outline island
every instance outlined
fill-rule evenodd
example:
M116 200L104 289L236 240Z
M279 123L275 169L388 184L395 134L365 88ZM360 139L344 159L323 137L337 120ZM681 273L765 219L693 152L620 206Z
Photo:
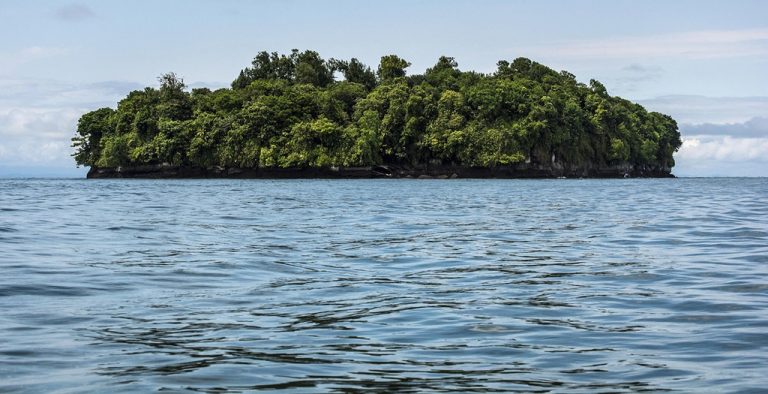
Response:
M87 178L139 177L150 178L198 177L281 178L448 178L671 177L674 153L682 142L675 120L664 114L646 111L641 105L608 94L604 85L594 79L584 85L566 70L559 72L526 58L498 62L495 73L461 71L454 58L443 56L422 74L406 74L410 63L396 55L382 56L376 72L358 60L323 59L317 52L293 50L290 54L260 52L232 83L229 89L188 88L174 72L159 77L160 87L132 91L113 108L101 108L81 116L73 142L75 163L90 167Z

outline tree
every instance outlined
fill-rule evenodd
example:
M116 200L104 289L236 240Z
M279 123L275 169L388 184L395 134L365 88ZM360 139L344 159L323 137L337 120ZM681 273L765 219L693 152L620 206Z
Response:
M293 49L291 55L282 55L275 52L270 53L266 51L259 52L254 58L250 67L242 70L237 78L232 82L232 89L242 89L248 86L252 82L257 80L278 79L286 80L290 81L294 79L296 66L296 59L298 56L298 49Z
M432 85L444 90L458 90L458 79L461 73L458 69L458 65L454 58L451 57L441 56L438 61L433 67L426 70L425 77L426 81Z
M405 70L412 64L395 55L386 55L381 58L377 73L380 80L385 81L400 77L404 77L406 75Z
M182 78L177 75L173 72L169 72L161 75L157 78L161 85L160 89L161 95L177 95L184 92L183 91L186 87Z
M618 138L612 138L611 143L609 155L610 160L616 162L625 162L629 157L629 146L622 140Z
M468 142L464 128L467 122L465 101L463 95L457 91L447 90L442 93L438 102L438 114L436 119L429 124L425 138L425 144L429 149L433 158L441 159L444 162L457 162L459 153L465 146Z
M114 130L112 119L115 111L110 108L102 108L85 114L79 119L76 134L72 139L72 147L77 148L73 156L77 165L93 166L99 158L101 154L101 142L102 136L111 134Z
M295 82L300 83L311 84L320 87L324 87L333 82L333 69L314 51L305 51L301 53L295 53Z
M186 87L182 78L178 76L173 72L169 72L158 77L158 80L161 84L159 91L161 104L158 107L159 116L175 120L180 120L189 119L192 114L192 103L188 93L184 91Z
M349 62L335 59L330 59L334 69L342 72L346 81L349 82L363 84L369 91L376 87L376 75L369 67L359 61L355 58L352 58Z

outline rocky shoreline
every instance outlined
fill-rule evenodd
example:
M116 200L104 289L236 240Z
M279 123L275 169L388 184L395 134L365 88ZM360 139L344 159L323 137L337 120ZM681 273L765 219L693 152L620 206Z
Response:
M441 166L416 167L393 165L383 165L367 167L287 168L240 168L176 166L165 164L110 168L91 167L87 175L88 179L111 178L176 179L188 178L283 179L361 179L384 178L446 179L465 178L491 179L542 178L673 178L671 168L639 167L627 164L599 167L587 167L569 168L557 165L550 166L523 164L513 166L485 167Z

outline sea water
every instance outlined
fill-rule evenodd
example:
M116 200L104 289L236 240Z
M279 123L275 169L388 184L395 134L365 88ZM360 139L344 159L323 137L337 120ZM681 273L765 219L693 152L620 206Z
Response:
M0 392L97 392L174 391L237 392L263 389L301 392L370 390L387 392L492 391L514 392L757 391L768 389L768 179L703 179L536 180L0 180Z

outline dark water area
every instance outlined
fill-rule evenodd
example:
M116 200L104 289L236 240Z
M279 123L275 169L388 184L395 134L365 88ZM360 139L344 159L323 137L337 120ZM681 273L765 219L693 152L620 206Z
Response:
M768 179L530 180L0 180L0 392L128 392L142 391L238 392L260 390L299 392L474 392L661 392L759 392L768 388Z

